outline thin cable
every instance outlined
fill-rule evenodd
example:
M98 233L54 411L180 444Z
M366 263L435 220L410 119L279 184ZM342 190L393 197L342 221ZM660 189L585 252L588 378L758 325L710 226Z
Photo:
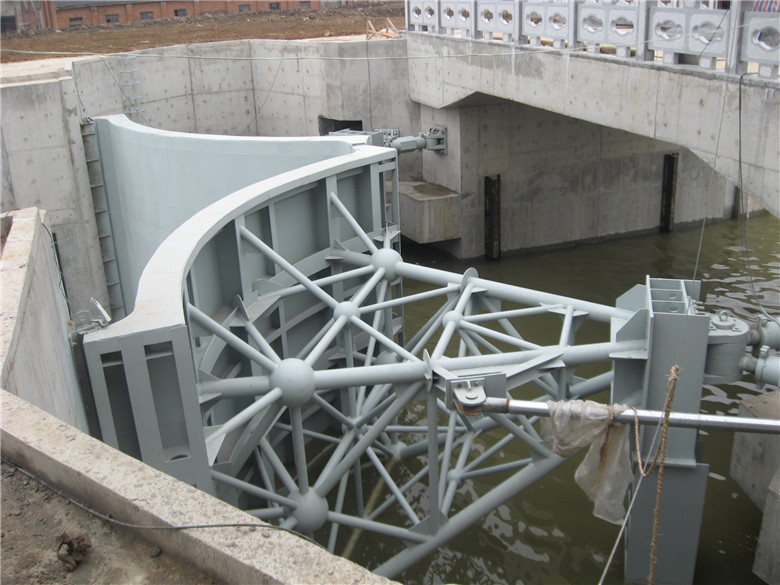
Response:
M700 260L702 251L706 225L706 201L705 203L705 216L702 220L702 222L699 240L696 257L695 264L693 272L692 280L696 280ZM712 174L710 174L710 182L712 179Z
M115 75L108 63L108 59L104 58L103 62L112 79L118 88L120 92L127 102L131 104L133 103L131 99L124 90L119 80ZM140 109L136 109L138 110L133 112L133 113L142 119L147 126L153 127L153 125L142 113Z
M696 280L700 260L703 247L704 236L706 227L707 211L709 200L705 195L705 206L697 252L695 264L693 273L692 280ZM725 103L726 89L724 86L721 114L720 118L721 122L718 133L715 149L715 160L712 168L716 168L719 149L719 144L722 133L722 126L723 116L725 109ZM703 54L715 38L715 34L720 28L723 22L730 12L730 9L725 11L718 25L697 57L697 60L701 58ZM707 196L711 190L713 179L713 173L709 173Z
M68 314L70 320L72 317L71 309L69 304L59 255L58 246L53 233L43 220L40 223L48 233L51 243L50 247L53 253L57 265L57 269L59 277L59 286Z
M369 107L369 131L374 131L372 116L372 108L373 110L372 102L371 79L371 72L370 61L368 51L369 40L366 40L365 43L366 63L367 73L368 89Z
M165 531L179 531L195 529L238 528L242 527L268 529L282 531L304 539L313 544L325 550L322 545L305 535L294 530L275 525L262 523L222 523L164 526L134 524L115 519L108 515L103 514L75 500L43 480L2 456L2 462L21 472L72 504L95 517L115 525L136 530Z
M256 125L258 135L260 134L259 123L259 117L272 92L279 74L289 40L287 40L283 45L275 73L270 86L262 103L255 113L254 119L248 123L246 127L238 135L245 135L254 122Z
M731 11L730 7L724 13L721 19L716 28L713 32L705 45L697 57L697 59L700 59L704 52L709 46L713 41L717 32L719 31L722 24L726 17Z
M89 118L85 105L84 105L78 85L76 71L75 69L71 68L71 75L79 104L81 108L82 115L82 119Z
M748 255L747 230L746 226L748 210L745 209L743 184L742 129L742 114L743 110L742 101L743 78L752 73L744 73L739 76L738 91L738 171L739 191L738 210L740 226L740 231L742 247L742 258L750 292L761 313L768 319L780 325L780 321L775 317L770 315L763 306L755 288L755 283Z
M622 536L627 526L628 521L635 502L637 498L641 484L644 478L644 477L641 473L636 485L625 516L608 558L601 576L598 582L598 585L602 585L610 568Z
M648 454L655 452L652 463L649 468L643 465L642 461L639 437L639 430L640 426L637 409L633 407L635 416L634 431L637 466L639 474L636 484L623 521L612 548L599 581L597 585L602 585L610 568L621 539L626 528L644 478L649 476L653 469L657 460L660 449L660 443L655 444L659 437L659 433L663 426L663 421L659 421L655 428L655 432L651 440ZM650 456L648 455L647 462Z

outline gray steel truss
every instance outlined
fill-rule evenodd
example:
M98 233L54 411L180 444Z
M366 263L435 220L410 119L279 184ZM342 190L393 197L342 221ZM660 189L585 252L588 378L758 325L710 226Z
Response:
M388 577L399 574L564 462L539 436L536 413L482 411L468 415L458 408L458 397L481 392L489 400L524 400L531 403L586 398L609 390L609 400L660 411L666 394L666 376L673 364L682 368L674 411L697 415L702 381L726 380L742 372L738 364L752 335L745 324L733 319L713 350L711 317L700 310L697 282L651 279L628 292L612 307L481 279L473 269L457 274L404 262L399 252L397 161L393 149L353 144L350 152L262 181L216 202L180 226L162 244L143 271L133 312L123 320L86 336L85 347L104 440L162 470L242 508L256 517L316 538L338 555L350 529L369 530L399 542L373 570ZM703 503L702 468L695 455L696 429L682 428L670 431L669 457L677 468L668 474L694 515ZM699 522L669 516L659 562L684 539L695 551ZM630 572L646 557L646 519L629 526ZM412 331L404 311L421 300L438 307ZM382 480L387 495L375 506L368 506L369 477ZM393 462L415 460L414 473L396 474ZM425 293L405 294L402 282L424 282ZM480 492L474 479L487 476L491 487ZM590 322L587 341L578 342L578 332ZM709 360L714 350L734 357ZM736 359L736 366L719 369L719 364Z

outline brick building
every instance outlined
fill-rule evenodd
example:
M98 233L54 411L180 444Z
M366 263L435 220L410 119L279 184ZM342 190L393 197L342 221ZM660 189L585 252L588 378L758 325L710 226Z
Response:
M21 31L30 29L37 30L52 28L51 23L56 22L56 7L54 2L38 0L2 0L0 4L0 32L4 33Z
M2 4L3 32L13 32L28 28L41 29L63 29L72 26L88 26L104 24L134 22L164 18L181 18L201 15L208 13L228 13L235 14L274 10L305 9L320 9L322 0L176 0L160 1L138 0L4 0Z

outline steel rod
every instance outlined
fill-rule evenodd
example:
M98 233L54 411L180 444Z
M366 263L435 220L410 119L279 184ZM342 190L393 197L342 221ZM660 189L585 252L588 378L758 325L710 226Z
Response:
M262 437L259 442L259 446L262 452L266 457L275 473L286 488L291 493L298 489L294 479L290 474L266 437Z
M780 434L780 420L766 419L756 419L728 416L691 413L672 412L669 417L669 425L674 427L745 432ZM482 412L499 412L503 413L545 416L550 416L549 406L543 402L489 398L481 408ZM629 409L614 418L617 422L626 423L633 423L637 417L640 424L657 424L663 421L664 413L660 411L642 410L637 409L636 416L633 409Z
M417 357L410 353L404 348L391 339L380 332L373 329L366 323L357 317L351 317L350 320L353 325L362 330L369 335L376 338L378 342L390 350L396 353L404 359L414 362L421 361Z
M257 363L268 370L273 371L276 366L275 362L270 359L257 350L199 309L192 304L188 304L187 309L189 316L198 324L224 341L224 342L249 359Z
M340 214L352 229L357 237L362 241L369 251L373 253L378 251L378 249L368 236L365 231L334 192L330 192L328 195L328 199L333 206L337 209Z
M419 301L437 297L456 292L460 289L458 285L449 285L451 286L439 288L424 292L400 297L366 306L361 308L361 313L365 313L412 303Z
M543 477L566 460L555 455L547 459L543 459L525 467L456 514L425 542L407 549L390 559L373 571L382 576L390 577L399 573L425 557L436 550L452 538L458 535L502 504L521 492L529 486Z
M612 318L630 319L634 312L627 310L534 290L475 277L471 280L477 287L486 289L491 295L505 300L527 305L536 306L542 303L552 305L573 305L576 309L587 312L596 320L608 322ZM446 286L453 283L459 284L463 281L464 275L409 263L401 262L396 266L396 270L400 276L434 284L441 286ZM354 260L351 256L343 255L344 261L350 263Z
M216 393L221 394L223 398L232 397L238 397L255 396L266 393L272 389L269 376L254 376L250 377L234 378L215 380L206 380L197 384L199 396L203 396Z
M288 408L292 430L291 434L293 451L293 455L297 476L297 483L301 495L305 495L309 489L308 471L305 448L305 442L303 432L303 422L301 406L297 405Z
M478 367L491 367L518 364L549 354L557 354L564 363L569 367L591 362L605 361L609 360L611 354L622 352L635 352L640 353L646 351L647 339L621 341L587 344L563 347L557 346L550 346L524 351L508 352L501 354L470 356L459 358L442 357L437 363L450 371L465 370Z
M342 272L318 279L311 282L321 288L331 284L362 276L370 273L374 271L373 267L369 265L354 269ZM259 299L267 296L280 297L284 297L300 293L306 291L306 287L301 284L296 284L283 289L277 290L260 296Z
M355 386L385 384L394 384L409 383L424 380L428 372L428 365L420 361L381 365L373 365L365 367L318 370L314 371L315 385L318 390L340 388L344 386Z
M340 315L335 321L335 323L326 331L324 336L319 341L317 344L306 357L304 361L310 366L314 366L328 348L332 342L349 320L349 317L345 315Z
M372 448L370 446L366 451L366 453L387 486L396 498L396 500L413 524L416 525L421 522L409 503L401 493L397 485L379 459Z
M359 307L366 299L384 277L386 270L380 266L376 271L361 287L355 294L350 301Z
M276 387L224 423L220 428L206 438L206 442L213 442L218 438L227 435L244 424L264 410L271 404L282 397L283 392L280 388Z
M429 541L429 536L420 533L412 532L407 529L366 519L329 511L327 517L329 521L337 523L341 525L357 528L387 536L394 537L404 541L415 543L425 543Z
M225 474L212 469L210 472L212 478L216 481L236 488L244 492L282 505L295 510L299 504L295 501L278 494Z
M419 390L419 384L413 384L398 393L395 402L389 406L372 427L368 429L335 466L326 474L328 467L322 471L314 487L318 495L325 497L339 481L342 474L347 473L354 463L359 460L365 450L383 431L385 426L390 423L411 400Z
M513 318L517 318L529 316L545 314L554 309L560 309L564 307L561 303L554 305L545 305L538 307L532 307L521 309L498 311L487 313L481 313L464 317L464 321L475 323L486 321L496 321Z
M243 239L276 264L306 288L307 291L317 298L327 306L334 308L338 303L326 293L299 270L248 229L242 226L239 231Z

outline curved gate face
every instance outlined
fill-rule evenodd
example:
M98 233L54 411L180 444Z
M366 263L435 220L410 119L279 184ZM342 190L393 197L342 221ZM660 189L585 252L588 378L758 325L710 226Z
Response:
M171 233L148 263L139 282L134 311L126 319L85 336L85 347L104 439L160 469L215 494L260 518L315 539L336 554L352 551L360 530L385 536L374 571L389 577L403 571L562 463L542 437L535 417L495 413L471 413L462 407L474 396L536 400L583 398L608 389L618 377L628 389L614 399L642 404L651 309L646 309L647 287L638 287L616 308L484 280L472 269L456 274L403 262L399 249L396 152L353 142L343 151L242 189L209 205ZM686 289L678 290L674 310L683 316L693 310ZM413 281L418 292L406 295L402 283ZM587 328L587 343L577 343L576 332Z

